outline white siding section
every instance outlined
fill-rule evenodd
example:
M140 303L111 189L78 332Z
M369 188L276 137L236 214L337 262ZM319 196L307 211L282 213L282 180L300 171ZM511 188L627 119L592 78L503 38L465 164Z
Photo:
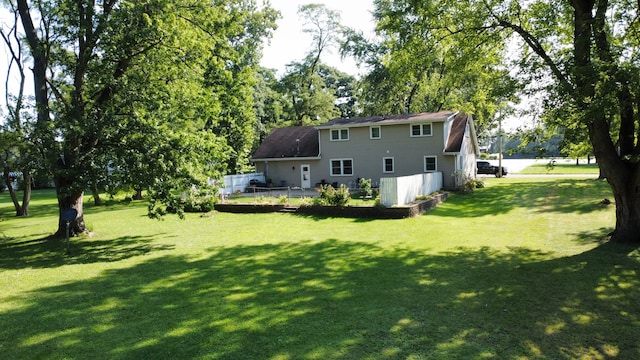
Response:
M389 177L381 178L380 185L380 189L381 203L385 206L403 205L413 202L418 196L431 194L442 189L443 183L442 172L435 172L433 173L417 174L415 175L399 177Z

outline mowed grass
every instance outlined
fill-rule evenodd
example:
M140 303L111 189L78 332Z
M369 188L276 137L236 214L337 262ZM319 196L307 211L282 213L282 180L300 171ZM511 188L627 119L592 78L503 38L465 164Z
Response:
M553 165L550 165L549 160L539 160L532 165L519 172L521 174L547 174L551 175L558 174L556 175L575 174L592 174L596 175L599 174L599 168L597 163L593 163L589 164L583 163L576 165L575 160L563 160L555 162Z
M149 220L144 202L86 208L86 219L95 236L71 240L72 256L64 255L64 242L41 240L56 227L56 206L51 192L37 192L30 218L13 218L7 194L0 195L0 358L9 359L402 359L627 359L640 358L640 255L637 248L603 242L615 221L613 206L600 205L602 198L612 198L606 183L589 179L488 178L485 187L467 195L453 194L443 205L420 217L401 220L344 219L284 214L214 214L213 218L190 214L185 221L170 216L163 221Z

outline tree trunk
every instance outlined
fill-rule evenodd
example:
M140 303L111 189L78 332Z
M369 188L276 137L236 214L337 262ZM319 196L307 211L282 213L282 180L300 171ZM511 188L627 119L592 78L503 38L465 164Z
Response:
M24 187L22 203L22 212L21 216L29 216L29 209L30 201L32 186L31 181L32 183L31 175L29 170L23 170Z
M589 126L590 139L594 149L595 156L600 168L601 176L605 177L610 185L614 196L616 209L616 226L611 238L611 242L640 244L640 163L631 161L620 157L610 137L607 121L603 119L596 119Z
M23 214L23 210L18 201L16 192L14 190L12 182L11 183L9 168L5 166L3 169L3 178L4 182L7 187L16 212L16 216L22 216Z
M61 194L57 189L59 209L59 216L58 229L54 236L59 238L66 236L67 222L63 217L65 210L70 209L74 209L78 212L76 218L70 222L69 232L70 236L76 235L88 232L83 217L83 192L75 193L66 196Z
M100 206L102 205L102 201L99 195L100 195L99 191L96 185L92 183L91 190L95 206Z
M602 168L599 167L599 171L598 180L602 180L606 179L606 177L602 169Z
M574 97L583 117L583 121L587 126L595 157L601 171L601 176L605 176L611 187L614 196L616 209L616 226L610 240L614 242L640 244L640 163L632 160L637 154L634 148L635 125L628 82L623 72L619 71L611 55L604 19L606 12L606 2L596 2L592 0L572 0L574 11L574 75L575 90ZM618 105L606 102L600 103L591 100L599 97L596 88L602 79L603 70L610 79L616 80L617 91L616 95ZM612 137L607 106L602 105L609 105L613 111L618 111L621 123L618 135L619 146L615 145ZM598 67L594 66L595 59L598 61Z
M142 191L142 189L140 188L135 188L135 194L133 196L133 200L143 200Z
M611 238L611 242L640 244L640 181L637 179L630 179L620 184L615 184L610 180L609 182L613 190L616 209L616 226Z
M76 235L88 232L83 217L83 200L84 192L80 189L74 189L74 178L65 178L61 176L54 177L56 187L56 191L58 202L59 214L58 229L54 236L60 238L66 236L67 222L64 218L69 209L75 209L77 212L75 219L71 220L69 226L69 231L70 235ZM59 163L58 166L65 166Z

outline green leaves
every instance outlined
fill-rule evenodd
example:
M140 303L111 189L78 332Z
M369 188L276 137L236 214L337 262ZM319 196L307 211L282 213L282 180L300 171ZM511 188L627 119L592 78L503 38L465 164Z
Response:
M350 31L341 49L367 61L372 70L363 79L363 105L365 115L411 112L436 111L443 109L459 109L476 114L479 125L492 119L493 114L490 109L502 94L499 85L508 83L508 74L501 56L505 48L504 36L499 34L484 13L480 13L485 3L473 1L454 2L445 0L424 2L402 0L398 1L377 1L374 16L378 23L377 28L378 38L377 42L368 41L360 34Z
M33 2L33 7L21 1L25 21L32 21L26 17L46 19L36 31L47 52L45 60L50 78L39 80L49 88L50 99L39 98L38 108L48 111L38 123L38 128L48 130L35 133L38 142L49 144L48 167L60 181L62 194L84 189L90 184L105 184L112 188L148 189L155 202L173 203L171 195L193 186L204 187L210 178L219 178L228 170L237 171L246 165L254 134L255 116L252 112L251 93L262 41L275 27L276 12L269 8L259 8L254 0L177 0L101 1L42 0Z

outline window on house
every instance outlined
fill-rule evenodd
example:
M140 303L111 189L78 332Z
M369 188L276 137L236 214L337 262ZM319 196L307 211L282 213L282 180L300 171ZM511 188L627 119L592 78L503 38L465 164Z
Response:
M425 156L424 159L424 172L433 172L437 171L437 158L434 156Z
M383 173L393 173L394 171L394 158L392 157L386 157L384 158L383 159Z
M432 126L431 122L426 124L412 124L410 128L411 130L411 136L413 137L430 136L432 135Z
M349 140L349 129L344 128L346 129L332 129L331 132L331 141L344 141Z
M330 161L331 167L331 176L348 176L353 175L353 159L333 159Z
M381 137L381 128L378 126L373 126L371 127L370 128L370 139L380 139Z

